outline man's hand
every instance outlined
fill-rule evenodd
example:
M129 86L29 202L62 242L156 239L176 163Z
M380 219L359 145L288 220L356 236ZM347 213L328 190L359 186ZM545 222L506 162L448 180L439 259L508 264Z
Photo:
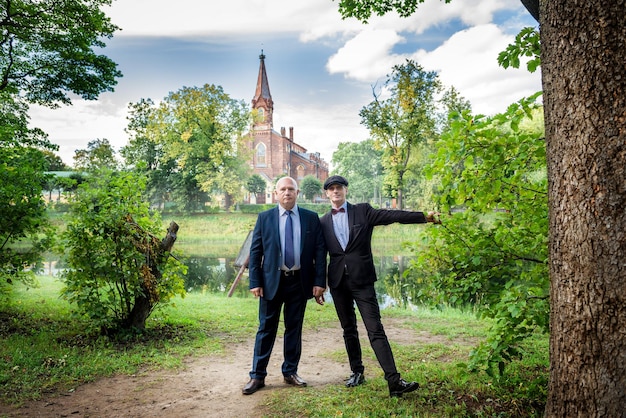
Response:
M263 289L262 287L258 287L256 288L250 289L250 292L256 297L263 297Z
M314 295L316 301L319 305L323 305L325 301L324 296L325 288L317 286L314 286L313 291L313 297Z
M433 211L429 212L428 213L426 217L427 222L433 223L436 224L441 224L441 220L439 218L440 213L438 212L431 212Z

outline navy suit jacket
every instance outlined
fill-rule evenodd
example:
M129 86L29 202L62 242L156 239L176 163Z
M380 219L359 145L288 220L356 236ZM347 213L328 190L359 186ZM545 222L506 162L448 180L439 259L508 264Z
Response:
M280 272L282 256L279 227L279 208L275 207L259 214L253 233L250 250L249 267L249 288L263 287L263 297L268 300L272 300L276 294L280 283ZM300 265L301 265L300 276L304 294L307 299L313 297L313 286L326 287L326 249L319 217L315 212L298 207L301 229Z
M349 230L349 239L345 251L341 246L334 233L331 212L326 213L321 219L322 227L327 248L330 255L330 261L328 267L328 283L331 288L337 288L345 272L349 274L351 283L358 286L372 284L377 280L371 247L371 240L374 227L378 225L387 225L393 223L414 224L427 222L424 213L420 212L396 210L374 209L367 203L354 204L347 203L347 211Z

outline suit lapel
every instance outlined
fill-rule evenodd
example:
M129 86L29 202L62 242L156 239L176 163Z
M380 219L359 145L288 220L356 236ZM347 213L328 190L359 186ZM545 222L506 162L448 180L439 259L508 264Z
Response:
M279 207L275 207L272 215L270 219L272 228L275 230L275 234L272 235L276 238L275 241L275 245L277 245L278 250L280 255L281 253L282 255L282 250L280 236L280 212L278 208Z
M356 215L355 212L355 208L352 204L348 203L347 204L348 227L349 227L348 241L346 245L346 251L347 251L353 241L353 234Z
M300 221L300 232L301 230L300 239L300 254L302 254L305 238L305 232L307 229L307 220L308 220L305 214L298 208L299 217Z
M329 248L332 243L335 248L341 249L341 246L335 234L334 229L332 217L332 214L329 212L327 216L326 216L321 219L322 225L323 228L327 231L326 234L328 236L332 236L333 238L333 242L331 243L326 243Z

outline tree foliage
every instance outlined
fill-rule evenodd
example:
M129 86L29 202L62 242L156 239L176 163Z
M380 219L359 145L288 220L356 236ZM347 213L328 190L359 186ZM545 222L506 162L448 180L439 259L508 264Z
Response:
M0 216L3 221L0 237L0 292L4 292L6 283L16 278L28 278L29 267L35 267L50 242L51 231L48 225L41 189L51 181L44 173L49 167L43 152L58 150L48 141L44 132L28 126L28 103L35 103L54 108L62 103L70 103L70 94L75 94L85 99L95 99L101 91L110 91L121 74L111 60L93 51L104 46L103 39L111 37L116 28L100 10L101 6L110 4L110 0L5 0L0 5Z
M167 202L171 202L176 194L172 193L175 184L179 184L181 175L177 172L175 159L165 159L164 146L149 136L148 127L155 115L156 110L154 102L150 99L142 99L139 101L128 105L129 110L128 125L125 130L129 135L129 141L127 145L121 148L120 153L124 160L125 167L134 170L147 178L146 189L146 197L152 206L164 209ZM194 199L188 199L184 192L180 196L179 209L189 208L188 203Z
M299 187L303 194L305 199L312 202L315 196L322 194L322 183L315 176L311 175L306 175L300 182Z
M366 23L372 14L380 16L390 12L395 11L402 17L408 17L416 11L420 3L422 3L426 0L378 0L374 1L370 0L339 0L339 11L343 17L354 17ZM449 3L452 0L445 0L445 3Z
M464 306L470 304L476 306L482 315L495 319L490 337L471 355L475 366L487 365L487 372L500 373L508 361L522 354L519 343L536 331L547 331L549 314L548 303L549 291L547 234L548 230L546 154L541 107L535 104L536 95L509 107L506 112L492 117L473 116L467 111L451 121L451 129L443 134L437 145L437 154L427 173L440 177L442 189L440 204L443 211L463 210L447 217L441 227L428 229L428 246L420 249L417 261L409 270L415 282L427 284L420 287L416 297L431 302Z
M246 190L251 193L256 195L261 193L265 193L266 187L267 189L267 184L265 180L258 174L252 174L246 182Z
M0 91L0 218L2 222L0 229L0 297L8 295L9 285L14 279L32 282L32 272L29 268L41 262L43 253L50 245L53 233L48 221L42 196L42 191L49 178L44 172L46 168L46 160L43 150L56 150L55 146L50 144L42 131L28 128L27 106L23 101L14 98L6 92Z
M115 151L107 139L98 139L88 142L87 149L81 149L75 150L74 161L74 168L79 171L84 171L93 172L105 168L112 169L116 169L118 165L115 155Z
M374 100L360 111L361 123L369 129L371 137L383 152L383 164L385 172L384 182L392 197L396 197L398 201L398 208L403 209L403 190L405 186L405 175L410 158L415 146L433 139L436 131L437 115L436 94L441 91L441 85L435 72L427 72L417 63L407 59L406 64L394 66L391 74L385 83L386 92L389 97L384 99L374 92Z
M64 297L76 304L80 312L90 317L95 326L110 330L129 328L136 325L133 316L137 302L148 296L154 307L167 303L176 295L184 295L183 276L184 268L172 257L165 257L160 267L162 276L158 281L148 268L149 260L161 257L153 252L159 235L166 235L158 215L150 215L148 205L142 199L142 193L145 187L145 178L135 173L102 170L89 177L88 181L80 185L71 201L71 212L66 231L63 235L67 268L62 275L65 286L63 292Z
M507 48L498 55L498 63L504 68L519 68L521 62L520 58L525 56L529 58L526 64L528 71L532 73L541 65L540 52L540 38L538 29L527 27L522 29L515 39L514 43L507 46Z
M104 39L111 38L114 32L118 29L100 9L103 6L110 5L112 0L5 0L0 8L0 90L22 95L30 102L53 107L71 102L68 92L74 93L85 99L94 100L102 91L111 91L121 73L116 68L116 64L105 56L97 54L93 49L105 47Z
M383 151L376 147L372 138L358 143L350 142L340 142L332 157L332 161L334 169L333 173L345 177L349 182L349 188L350 200L356 202L368 202L376 200L380 201L382 189L383 167L381 163Z
M63 161L61 157L57 155L51 151L45 150L43 151L46 162L46 171L67 171L70 169Z
M242 153L243 132L249 127L250 113L245 103L233 99L223 91L222 87L208 84L201 87L185 87L168 95L149 117L145 132L147 138L157 144L158 153L162 153L160 164L167 164L171 161L175 163L175 169L181 176L182 183L187 186L191 186L195 183L203 193L223 192L237 199L241 197L241 191L248 173Z

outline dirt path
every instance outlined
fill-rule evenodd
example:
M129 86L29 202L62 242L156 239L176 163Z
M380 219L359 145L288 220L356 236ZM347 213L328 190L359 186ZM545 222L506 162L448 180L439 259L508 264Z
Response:
M237 345L225 356L204 357L189 360L183 370L150 372L131 376L122 375L103 379L79 387L73 392L38 401L30 402L17 409L0 405L0 417L101 417L130 418L159 417L185 418L228 417L243 417L258 416L263 397L275 390L298 390L283 383L280 367L282 360L282 338L277 338L266 380L266 387L253 395L243 396L241 390L248 377L253 348L253 335L250 340ZM341 364L329 359L325 354L345 349L340 328L305 331L303 338L303 353L298 373L313 387L334 384L341 384L350 373L347 363ZM400 322L389 319L383 319L389 339L398 344L414 344L420 340L433 341L430 336L421 336L402 326ZM361 341L365 345L369 345L368 341Z

